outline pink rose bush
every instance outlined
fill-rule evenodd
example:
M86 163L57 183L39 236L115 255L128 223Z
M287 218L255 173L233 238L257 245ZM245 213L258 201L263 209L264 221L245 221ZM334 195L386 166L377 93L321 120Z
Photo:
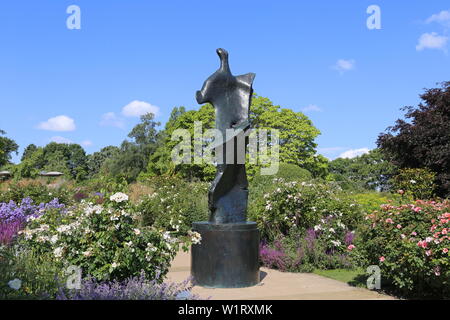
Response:
M366 263L379 265L382 271L382 277L387 285L391 285L401 294L405 296L423 296L427 294L433 297L450 297L450 258L449 254L450 240L449 236L450 226L450 201L426 201L418 200L414 203L396 206L391 204L382 205L379 210L365 216L366 223L363 228L360 243L357 247L363 251L368 260Z

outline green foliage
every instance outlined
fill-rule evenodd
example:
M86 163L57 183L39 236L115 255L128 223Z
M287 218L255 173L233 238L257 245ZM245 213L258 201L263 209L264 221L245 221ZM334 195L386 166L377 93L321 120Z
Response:
M0 129L0 167L4 166L4 165L8 164L11 158L11 153L16 153L17 155L17 151L19 147L13 140L3 136L1 136L6 134L6 132Z
M417 297L450 298L450 262L448 250L450 243L448 235L450 218L450 205L449 201L439 202L419 200L413 203L399 206L390 205L383 205L380 210L366 215L364 227L360 228L360 235L357 242L357 250L362 251L362 256L366 258L365 265L380 265L382 278L386 280L383 286L387 286L404 297Z
M250 109L250 117L253 129L277 129L280 133L280 161L306 168L316 177L326 177L328 161L322 156L316 155L314 139L319 135L319 131L313 126L311 122L304 114L287 109L283 109L279 106L274 106L270 99L254 95ZM194 122L201 122L203 131L213 128L215 115L213 105L205 104L198 110L186 111L184 107L174 108L164 130L158 134L158 147L149 162L146 173L140 176L143 178L158 175L173 175L177 174L184 178L208 181L213 179L216 169L210 164L180 164L175 166L171 160L172 150L181 142L178 140L172 141L172 136L175 130L187 130L191 136L190 147L190 154L194 155ZM208 137L201 137L200 142L203 150L210 144L212 139ZM256 166L248 166L251 171L257 171L263 163L260 163ZM270 144L270 135L268 139Z
M393 179L392 183L399 192L403 192L407 195L411 195L415 199L429 199L433 197L436 187L434 183L436 176L436 174L432 172L428 169L408 169L401 169L397 175Z
M192 223L196 221L203 221L208 220L208 212L207 195L209 184L204 182L189 182L176 178L158 178L150 180L155 192L148 196L144 197L138 207L138 211L142 213L143 225L151 225L168 230L174 230L183 234L187 234L192 227Z
M358 205L363 213L369 213L379 209L381 205L392 202L397 203L401 203L401 201L406 199L398 194L385 193L375 192L366 192L362 193L344 193L340 196L348 201L352 201Z
M111 196L109 200L103 205L94 205L90 203L82 203L78 206L70 209L67 213L62 214L60 209L53 209L30 221L22 233L23 237L19 243L24 246L43 254L52 254L58 266L65 268L71 265L81 267L85 275L90 275L100 280L113 279L121 280L133 276L138 276L143 271L149 279L156 279L160 275L164 276L167 272L171 262L179 248L180 244L175 232L168 232L152 226L142 227L138 225L140 214L134 212L129 204L127 195L120 192ZM184 249L190 244L189 239L183 239Z
M314 127L310 119L302 113L298 112L275 105L267 98L256 95L254 95L252 101L250 118L252 122L252 127L258 129L275 129L279 130L280 148L280 162L295 164L308 170L316 177L323 177L326 172L327 160L321 156L316 156L316 150L317 144L313 141L321 133L318 129Z
M437 195L441 197L450 197L450 151L450 119L450 82L444 82L440 88L435 88L427 90L420 96L422 101L417 108L412 107L406 107L402 109L406 111L405 120L399 118L393 127L389 127L387 133L380 134L377 143L379 148L381 148L386 157L400 168L426 168L436 173Z
M60 282L66 279L62 269L56 265L50 255L38 253L28 249L22 250L16 247L0 247L0 299L47 299L54 298L57 292ZM18 279L22 282L20 287L17 291L7 285L12 279Z
M212 180L215 173L215 168L210 164L202 163L198 164L194 163L190 164L179 164L175 165L172 161L172 151L181 141L171 138L176 130L186 130L190 133L191 140L189 141L190 153L192 157L194 150L194 125L196 121L202 124L202 134L206 130L214 127L214 108L209 104L204 104L198 111L194 110L186 111L184 107L177 108L173 108L171 116L164 129L158 136L159 139L158 148L150 159L147 169L146 175L140 177L149 177L159 175L178 175L187 179ZM209 140L201 137L200 142L203 148L205 148Z
M99 173L102 167L106 160L116 157L119 153L120 149L118 147L112 146L108 146L103 148L99 151L87 156L87 164L89 176L91 178Z
M309 228L314 227L321 218L333 214L337 214L342 215L342 222L351 230L355 230L360 220L362 214L360 208L354 203L340 197L340 188L329 184L299 182L295 181L287 182L281 179L274 179L275 188L254 203L254 208L249 211L249 217L258 223L261 233L261 238L270 242L280 236L286 236L293 232L296 233L303 233Z
M60 203L65 204L72 204L72 194L71 190L67 188L67 185L62 185L58 187L50 188L39 181L35 180L22 180L24 181L13 182L9 184L0 191L0 202L6 202L12 201L19 203L25 198L30 198L37 204L50 202L52 199L58 198Z
M389 180L395 171L395 167L389 162L384 159L379 149L374 149L367 154L351 159L338 158L329 163L329 175L326 179L338 182L344 189L351 190L376 190L385 191L389 189Z
M156 127L160 125L160 123L154 121L154 116L151 112L141 116L141 122L134 127L127 136L133 140L131 141L126 140L122 142L119 152L112 152L113 154L103 161L103 165L100 171L104 174L112 176L120 176L125 178L129 182L135 181L141 172L147 167L150 157L155 151L157 143L157 132ZM104 154L99 157L104 158L105 154Z
M86 154L83 148L77 144L63 144L52 142L43 147L37 147L33 145L29 145L25 151L21 163L11 168L14 178L18 180L25 178L33 178L37 177L40 171L58 171L63 173L66 178L73 179L80 181L85 179L88 171Z

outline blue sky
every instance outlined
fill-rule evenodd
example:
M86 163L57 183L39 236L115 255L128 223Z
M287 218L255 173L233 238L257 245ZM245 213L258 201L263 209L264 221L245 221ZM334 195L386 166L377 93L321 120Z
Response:
M399 109L406 105L416 105L423 88L435 87L438 82L449 80L450 59L449 55L450 7L448 0L418 1L343 0L339 1L211 1L152 1L32 0L3 1L0 7L0 127L23 148L30 144L44 145L52 140L77 142L84 145L87 152L92 153L107 145L119 145L133 126L139 121L138 115L146 110L157 110L157 121L165 122L174 106L185 106L189 109L198 108L194 93L219 64L215 49L221 46L229 51L232 72L237 75L249 72L257 73L253 88L258 94L268 97L276 104L298 111L304 111L322 133L317 140L320 153L331 159L343 154L349 156L374 148L377 136L403 114ZM368 5L378 5L381 10L381 30L369 30L366 25ZM81 30L71 30L66 27L67 7L77 5L81 10Z

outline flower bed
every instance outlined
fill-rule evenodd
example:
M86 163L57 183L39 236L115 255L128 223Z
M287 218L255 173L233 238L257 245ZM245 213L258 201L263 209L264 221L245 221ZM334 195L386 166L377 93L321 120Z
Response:
M359 242L363 255L367 257L369 264L375 264L380 266L385 284L390 285L401 295L410 296L450 297L450 260L448 251L450 246L449 236L450 226L450 201L435 202L419 200L413 203L397 206L389 204L381 206L381 210L366 215L366 224Z

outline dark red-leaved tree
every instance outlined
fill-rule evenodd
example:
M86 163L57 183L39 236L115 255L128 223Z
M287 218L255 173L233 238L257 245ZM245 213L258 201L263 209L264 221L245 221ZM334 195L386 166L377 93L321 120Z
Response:
M443 82L440 88L428 89L420 96L423 101L416 108L409 106L402 109L406 111L405 120L400 119L396 121L395 125L388 128L386 133L380 134L377 141L377 145L388 159L401 168L427 168L436 173L437 195L444 197L450 197L450 82Z

